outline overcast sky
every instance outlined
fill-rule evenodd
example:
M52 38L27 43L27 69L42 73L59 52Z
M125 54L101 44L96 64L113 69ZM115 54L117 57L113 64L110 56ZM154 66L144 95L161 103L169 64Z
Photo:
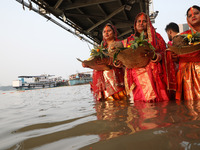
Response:
M0 31L0 85L12 85L12 81L17 79L18 76L23 75L31 75L50 74L58 76L62 76L63 78L68 79L69 75L80 72L92 71L89 69L82 68L81 63L76 60L76 58L86 59L89 57L90 51L88 46L93 47L77 37L66 31L32 11L30 11L26 8L24 12L21 4L14 0L1 0L0 11L0 16L1 20ZM161 34L167 43L167 36L164 29L167 23L174 21L178 24L186 23L186 13L187 9L193 5L197 5L200 6L200 0L153 0L153 7L154 11L159 11L154 27L157 28L157 32Z

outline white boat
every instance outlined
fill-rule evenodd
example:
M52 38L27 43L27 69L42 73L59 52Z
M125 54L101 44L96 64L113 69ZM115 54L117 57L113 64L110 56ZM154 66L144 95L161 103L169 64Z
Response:
M27 89L38 88L55 87L58 85L56 84L62 82L61 77L56 77L58 78L52 77L55 75L51 75L43 74L42 75L36 76L18 76L18 80L14 80L12 85L13 85L14 88L19 89Z

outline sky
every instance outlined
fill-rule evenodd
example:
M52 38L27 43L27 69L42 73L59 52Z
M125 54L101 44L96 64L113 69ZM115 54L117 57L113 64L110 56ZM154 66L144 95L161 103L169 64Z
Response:
M83 60L89 58L91 45L68 32L34 12L27 9L23 10L22 5L14 0L2 0L0 6L0 16L1 20L0 29L0 86L12 85L12 81L17 79L21 75L32 75L49 74L57 76L55 77L61 76L65 79L69 79L69 75L79 72L93 71L91 69L83 68L80 62L75 59L79 58ZM173 22L180 24L186 23L186 12L188 8L194 5L200 6L200 0L153 0L153 7L154 11L160 11L153 25L162 36L166 42L168 41L166 32L165 31L165 27L168 23Z

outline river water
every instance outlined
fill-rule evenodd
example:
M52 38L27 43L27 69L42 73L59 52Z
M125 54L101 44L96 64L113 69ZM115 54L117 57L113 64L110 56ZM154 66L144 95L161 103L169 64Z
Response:
M84 150L169 150L200 150L200 101L176 101L153 103L133 102L121 100L122 101L113 101L95 102L92 96L89 85L81 85L79 86L69 86L54 88L22 91L10 90L0 90L0 150L24 150L28 149L41 150L75 150L79 149Z

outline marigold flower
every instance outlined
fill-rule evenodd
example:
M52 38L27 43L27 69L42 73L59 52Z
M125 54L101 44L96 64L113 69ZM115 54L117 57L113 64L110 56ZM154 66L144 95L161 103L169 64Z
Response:
M188 34L187 37L189 39L193 38L192 37L192 34Z
M97 49L97 52L101 51L99 50L101 49Z

